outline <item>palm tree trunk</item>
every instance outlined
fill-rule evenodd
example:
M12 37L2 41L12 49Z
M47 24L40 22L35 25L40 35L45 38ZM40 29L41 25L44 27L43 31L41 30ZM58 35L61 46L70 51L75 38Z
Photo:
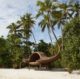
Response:
M61 25L62 36L62 52L64 48L63 47L64 46L63 43L63 29Z
M32 33L32 34L35 44L37 43L33 32Z
M32 35L35 43L35 47L38 47L36 46L37 44L37 42L34 34L32 31ZM38 52L38 49L37 50Z
M57 42L58 42L57 36L56 35L53 30L52 28L52 32Z
M58 52L60 52L60 45L59 45L57 37L53 30L53 29L52 27L52 32L57 42L58 48L59 49Z
M50 33L50 31L47 27L48 31L48 33L50 38L51 44L53 43L52 40Z
M51 41L51 44L53 43L52 40L50 33L50 29L48 28L50 25L50 19L48 19L48 24L49 22L47 29L48 29L48 33ZM48 10L48 15L50 18L49 14L50 12ZM51 45L51 46L52 46L53 45Z

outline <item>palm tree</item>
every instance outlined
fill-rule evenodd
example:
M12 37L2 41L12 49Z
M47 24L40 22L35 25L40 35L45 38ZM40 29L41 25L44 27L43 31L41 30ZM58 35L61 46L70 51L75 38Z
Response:
M67 4L67 3L61 3L60 4L58 3L58 6L56 6L56 8L54 10L52 10L52 16L54 20L54 22L53 22L54 24L53 24L53 29L57 23L59 29L61 28L61 31L62 31L62 52L64 48L64 45L63 45L64 41L63 42L64 38L63 38L64 36L63 36L63 28L64 28L63 26L71 20L74 16L78 16L79 15L79 3L75 3L74 5L72 3L69 3ZM59 8L59 10L56 9ZM55 5L52 5L55 6ZM76 14L75 14L76 13ZM75 14L75 15L74 14Z
M27 13L25 17L26 17L27 25L28 23L28 28L30 28L33 38L36 44L36 39L32 30L33 26L34 26L35 22L33 19L32 14Z
M6 28L10 29L9 32L10 33L17 35L16 34L17 30L16 32L17 29L17 25L14 23L12 23Z
M40 1L37 2L37 6L39 6L40 7L38 12L37 15L37 19L39 16L43 16L43 18L41 22L39 24L41 27L43 32L47 26L49 36L52 44L52 39L50 33L50 25L49 20L50 16L49 18L49 13L51 9L51 6L52 4L50 0L45 0L44 2Z
M48 34L52 29L52 32L57 42L58 46L59 46L57 37L55 33L54 32L54 25L58 22L53 20L55 19L52 18L52 13L53 9L56 9L56 6L51 6L53 5L53 1L51 0L45 0L44 2L40 1L37 2L38 7L39 5L39 10L37 16L37 17L42 16L43 16L43 21L42 19L41 23L38 24L42 24L43 24L43 28L42 25L41 26L44 31L45 27L46 25L48 29ZM51 37L49 38L51 39ZM49 35L50 37L50 34ZM52 41L53 40L51 40L51 41Z
M43 17L45 13L46 14L47 11L49 13L50 12L52 8L52 4L51 0L44 0L44 3L43 1L39 1L37 2L37 6L39 6L39 8L37 16L38 17L42 15Z
M79 15L79 4L76 3L75 5L71 5L66 3L61 3L57 2L56 1L57 5L55 5L53 0L47 0L43 1L38 1L37 5L39 6L39 10L37 16L37 17L42 16L43 16L44 19L44 15L47 15L49 19L48 22L49 22L48 27L51 28L53 34L57 42L58 46L59 46L57 37L54 32L55 28L54 30L56 24L58 27L59 28L61 28L62 34L62 51L64 46L63 43L63 36L64 38L63 33L63 26L68 22L70 21L68 20L72 20L71 19L75 13L76 11L76 15Z
M67 8L68 8L66 4L62 3L63 4L58 4L57 8L55 10L52 10L52 14L51 12L53 19L54 19L52 28L54 28L57 23L58 28L60 29L61 27L62 35L62 51L63 49L63 27L65 23L66 20L67 22L67 13L68 15ZM57 9L58 8L59 8L58 12Z
M17 31L22 32L20 33L24 36L22 37L28 39L32 33L34 41L36 42L36 40L34 34L32 30L33 25L34 27L35 22L32 16L32 14L28 13L22 17L20 18L22 19L17 22L20 27L21 28Z
M50 39L52 45L52 39L50 33L49 21L49 17L46 15L44 15L44 17L39 24L40 27L41 25L42 31L43 33L46 27L48 30L48 32Z
M35 23L34 18L33 19L32 14L28 13L22 17L20 18L22 19L17 22L18 24L19 26L20 24L20 29L18 31L20 32L22 39L24 39L25 42L24 43L27 49L28 47L29 49L30 44L29 46L29 37L32 35L36 46L36 41L35 36L32 30L33 27ZM30 52L28 52L28 56L30 56ZM26 52L28 50L24 48Z
M69 4L70 4L72 8L71 11L73 11L74 14L75 12L75 17L80 16L80 1L78 0L73 1L73 2L72 4L72 0L71 1Z

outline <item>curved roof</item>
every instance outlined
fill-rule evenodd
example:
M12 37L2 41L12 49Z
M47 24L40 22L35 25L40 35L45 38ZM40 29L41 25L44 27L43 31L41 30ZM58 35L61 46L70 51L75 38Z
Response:
M60 54L59 53L53 56L49 57L48 57L42 52L33 52L29 58L27 59L29 60L24 62L28 62L29 65L34 65L34 66L42 64L47 64L56 60L59 58L60 58Z
M29 58L30 62L35 61L40 59L47 58L47 56L42 52L33 52Z

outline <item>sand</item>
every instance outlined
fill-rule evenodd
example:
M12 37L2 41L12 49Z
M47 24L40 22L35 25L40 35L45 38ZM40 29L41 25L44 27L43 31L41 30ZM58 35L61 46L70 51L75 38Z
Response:
M71 74L67 73L69 72L63 71L53 71L55 70L51 71L44 71L29 69L31 70L27 69L0 69L0 79L80 79L80 73L79 75L78 71L75 71Z

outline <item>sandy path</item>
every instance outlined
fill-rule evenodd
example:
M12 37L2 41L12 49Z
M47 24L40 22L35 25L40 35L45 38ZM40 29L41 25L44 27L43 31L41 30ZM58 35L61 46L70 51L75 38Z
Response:
M20 70L16 69L0 69L0 79L80 79L80 74L75 73L71 74L70 74L67 72L66 72L60 71L62 72L58 71L37 71L30 69L32 70L24 69L18 69Z

